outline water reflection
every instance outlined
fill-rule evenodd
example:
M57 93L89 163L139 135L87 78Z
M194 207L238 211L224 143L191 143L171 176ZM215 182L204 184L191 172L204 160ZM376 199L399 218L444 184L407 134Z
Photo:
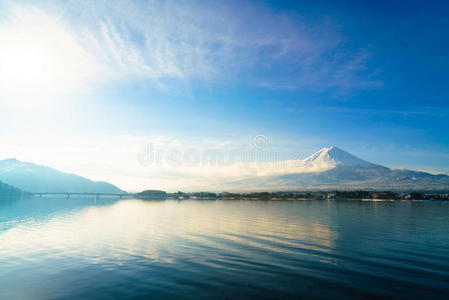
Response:
M0 297L23 298L32 295L34 299L56 298L103 297L120 294L124 297L136 297L150 294L162 297L178 297L192 291L192 298L221 295L262 296L285 296L302 295L331 297L338 296L393 296L405 290L432 294L438 297L449 291L442 277L449 275L449 264L445 258L449 255L448 203L401 203L306 201L157 201L99 199L33 198L3 203L0 207ZM310 291L310 287L326 285L326 291L314 290Z

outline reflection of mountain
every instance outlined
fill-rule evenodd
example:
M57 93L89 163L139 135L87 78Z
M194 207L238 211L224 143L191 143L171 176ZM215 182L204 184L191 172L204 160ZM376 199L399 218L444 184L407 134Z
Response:
M14 186L26 191L33 192L87 192L110 193L122 192L119 188L106 182L95 182L83 177L73 174L62 172L49 167L37 165L33 163L23 162L13 159L7 159L5 160L0 160L0 180L6 183Z
M232 187L236 189L278 190L293 189L379 189L402 190L449 190L449 176L445 175L434 175L427 173L401 169L392 169L379 165L373 164L358 158L347 152L335 147L330 147L321 150L299 163L299 165L305 168L298 169L298 172L279 176L271 176L251 178L232 183ZM320 170L313 172L304 172L304 170Z

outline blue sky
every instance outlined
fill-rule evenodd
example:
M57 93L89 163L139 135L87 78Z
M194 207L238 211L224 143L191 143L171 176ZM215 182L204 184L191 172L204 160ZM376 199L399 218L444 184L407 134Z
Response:
M367 160L389 166L424 170L439 173L449 173L449 75L449 4L445 1L337 1L132 1L85 2L71 1L0 1L0 53L3 58L0 77L0 133L9 143L0 147L0 157L15 157L49 165L98 179L106 179L136 189L154 183L161 171L148 168L138 174L129 163L143 145L157 141L183 148L202 148L247 149L255 135L265 135L269 141L264 150L307 155L325 146L335 145ZM176 170L164 171L174 175Z

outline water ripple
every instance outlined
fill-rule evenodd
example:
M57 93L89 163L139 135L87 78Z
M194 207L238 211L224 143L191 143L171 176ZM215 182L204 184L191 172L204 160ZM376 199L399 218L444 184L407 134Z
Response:
M339 298L445 298L449 293L447 281L449 277L449 203L421 203L301 201L155 201L105 199L101 200L85 199L31 198L0 206L0 299L93 299L114 298L119 299L154 298L285 298L301 297L326 299Z

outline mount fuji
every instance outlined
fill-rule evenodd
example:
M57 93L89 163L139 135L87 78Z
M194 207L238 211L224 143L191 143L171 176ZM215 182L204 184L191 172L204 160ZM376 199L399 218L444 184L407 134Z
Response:
M288 174L272 176L255 177L229 183L232 189L241 190L262 190L269 191L298 189L305 190L353 190L357 189L376 190L392 190L401 191L424 190L436 190L445 191L449 190L449 176L441 174L435 175L428 173L402 169L393 169L366 161L355 156L337 147L327 147L320 150L314 154L303 160L295 161L296 168Z
M303 162L308 165L328 165L330 168L340 166L354 167L373 168L383 167L382 166L370 163L355 156L339 148L333 146L331 147L323 148L314 154L305 159Z

